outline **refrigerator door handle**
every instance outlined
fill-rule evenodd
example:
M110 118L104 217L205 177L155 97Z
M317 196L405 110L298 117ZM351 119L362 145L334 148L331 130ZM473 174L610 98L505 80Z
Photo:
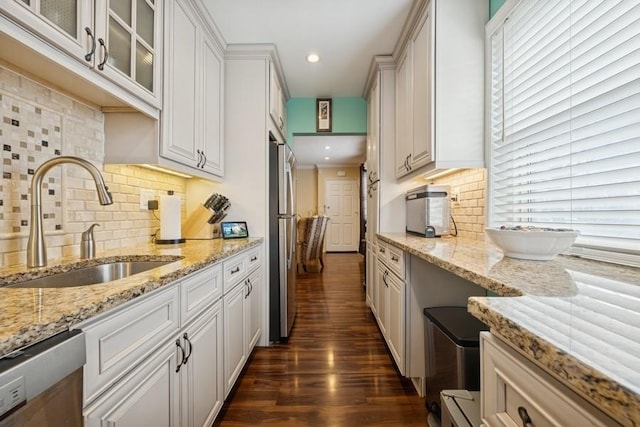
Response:
M295 232L294 229L296 226L295 222L295 218L293 215L290 219L291 223L291 230L288 237L289 237L289 244L288 265L288 269L290 269L293 262L293 254L294 246L296 242L294 240L294 236Z

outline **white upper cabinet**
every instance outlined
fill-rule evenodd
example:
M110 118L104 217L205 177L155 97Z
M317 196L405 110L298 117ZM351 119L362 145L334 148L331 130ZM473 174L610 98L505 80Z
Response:
M54 0L47 1L27 0L0 0L0 9L21 26L38 35L42 40L81 62L154 107L159 107L161 102L161 64L162 36L160 24L162 20L162 2L150 0L118 0L76 1ZM50 58L55 61L60 58Z
M285 141L287 137L286 95L276 68L272 62L270 65L270 72L269 101L270 115L273 121L280 132Z
M420 174L433 174L443 169L484 166L484 112L484 26L488 19L488 0L422 0L416 14L408 20L407 37L398 44L402 47L395 55L397 59L396 80L396 177Z
M117 111L105 113L105 163L124 164L149 164L171 169L175 171L208 179L221 180L224 174L224 58L220 40L202 11L190 0L174 0L164 2L165 8L164 80L162 109L159 120L139 112Z
M162 127L161 156L195 169L220 177L224 176L223 125L223 83L224 67L222 50L211 35L202 16L190 0L177 0L168 4L166 24L166 48L165 87L162 117Z

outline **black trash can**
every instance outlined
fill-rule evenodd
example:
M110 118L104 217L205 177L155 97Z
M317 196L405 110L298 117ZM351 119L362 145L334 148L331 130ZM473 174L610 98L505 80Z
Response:
M440 393L442 390L461 389L475 391L480 389L480 372L479 335L481 331L489 330L487 326L468 313L466 307L433 307L423 309L425 317L425 350L426 372L426 404L430 411L440 415Z

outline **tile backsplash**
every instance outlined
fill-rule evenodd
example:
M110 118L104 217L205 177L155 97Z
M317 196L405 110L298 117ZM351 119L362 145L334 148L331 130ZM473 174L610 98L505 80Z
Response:
M459 193L459 201L451 204L451 213L456 223L458 232L458 236L478 240L485 240L485 214L486 180L486 169L479 168L475 169L465 169L431 180L432 183L437 184L450 185L452 193Z
M0 64L0 144L2 148L2 178L0 185L0 267L25 263L31 199L30 184L35 169L45 161L58 155L78 156L91 161L100 169L114 199L114 204L102 207L97 200L94 182L85 170L73 165L56 166L48 172L43 183L43 212L48 254L49 259L79 255L79 245L82 232L95 222L101 224L95 230L97 254L106 249L132 246L149 241L160 225L151 211L140 209L140 189L151 190L156 197L171 189L183 199L181 217L185 219L185 205L186 179L129 165L103 165L105 140L104 127L104 114L100 110L50 88Z

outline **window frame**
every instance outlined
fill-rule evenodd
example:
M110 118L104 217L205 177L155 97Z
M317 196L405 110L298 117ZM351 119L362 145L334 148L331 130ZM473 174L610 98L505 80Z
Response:
M491 198L493 190L491 176L491 168L493 167L492 154L491 124L492 120L491 108L492 82L492 37L496 31L500 30L504 23L523 0L507 0L485 26L485 164L487 169L485 222L488 228L492 222L492 207ZM585 245L578 244L573 245L565 254L601 261L631 266L640 267L640 254L632 251L619 251Z

